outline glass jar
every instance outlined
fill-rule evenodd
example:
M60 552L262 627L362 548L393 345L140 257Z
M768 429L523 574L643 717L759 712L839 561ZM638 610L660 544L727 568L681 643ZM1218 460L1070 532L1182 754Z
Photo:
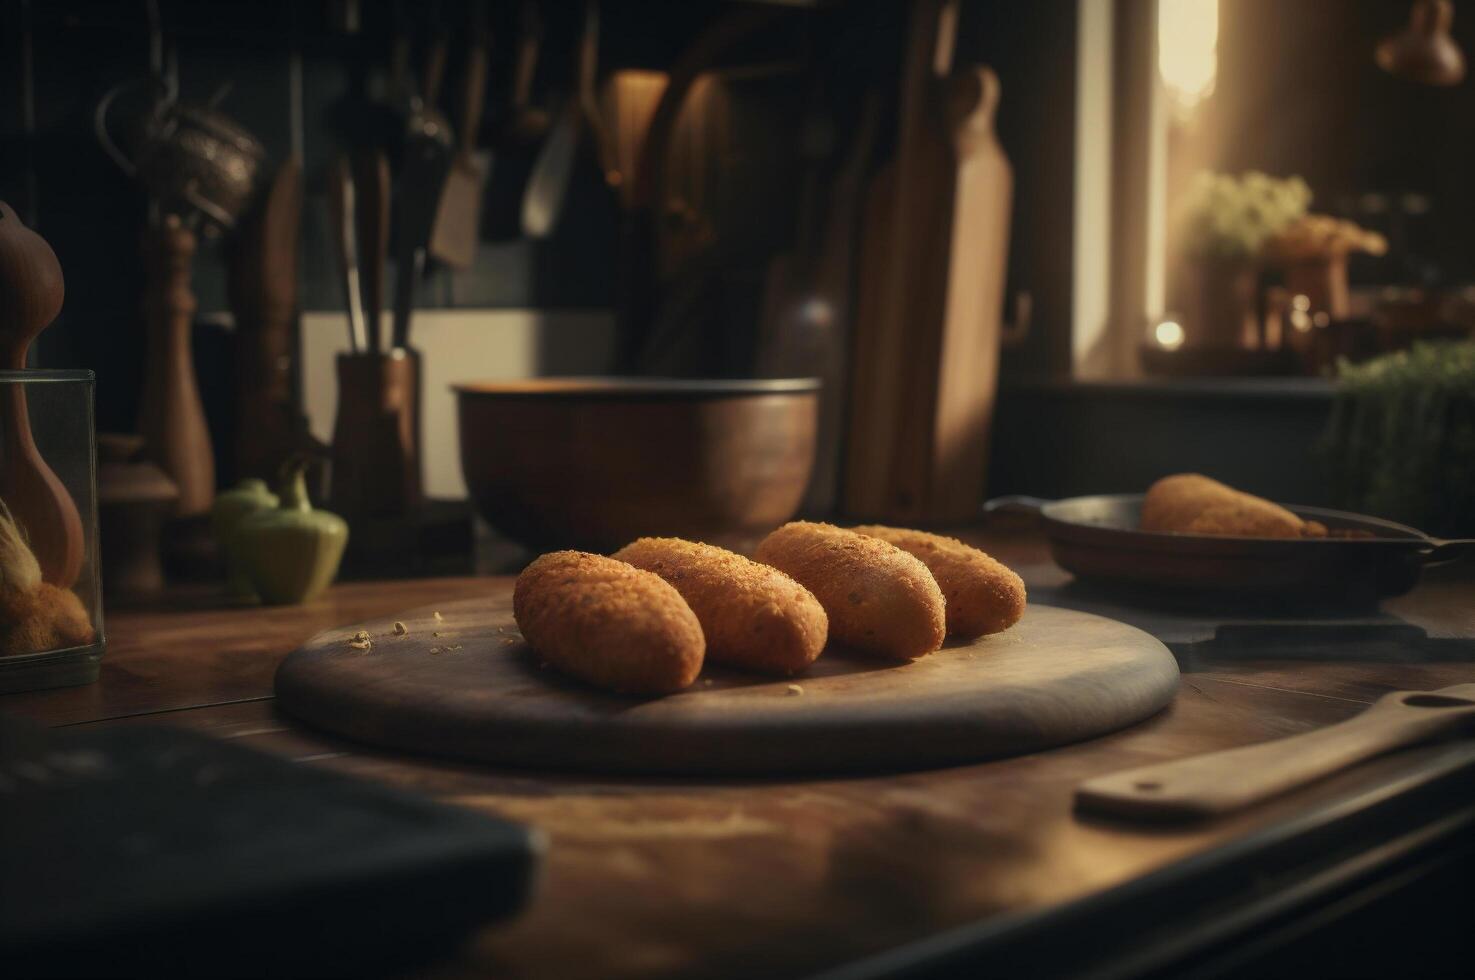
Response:
M91 371L57 370L0 370L0 635L0 693L91 683L97 678L104 642L97 539L95 444L93 412L94 376Z

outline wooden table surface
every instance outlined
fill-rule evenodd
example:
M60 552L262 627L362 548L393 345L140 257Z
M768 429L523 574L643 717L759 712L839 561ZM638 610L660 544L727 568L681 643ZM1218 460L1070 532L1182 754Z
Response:
M474 767L385 753L306 730L272 710L272 675L282 656L320 629L455 599L506 594L510 577L342 584L306 607L226 608L208 594L183 595L149 608L109 611L101 680L86 687L0 696L0 710L56 726L160 723L183 726L313 764L383 781L538 826L552 843L532 906L516 921L487 929L437 976L598 977L643 975L788 976L836 967L971 923L997 921L1075 902L1243 838L1330 802L1353 798L1433 759L1475 752L1469 743L1425 747L1390 756L1241 816L1188 829L1144 828L1074 815L1072 788L1087 777L1127 767L1296 733L1347 718L1390 689L1438 687L1475 680L1475 660L1467 653L1429 662L1394 662L1390 659L1197 663L1170 709L1138 726L1102 739L1019 758L936 771L813 780L593 778ZM1437 637L1475 639L1475 584L1467 577L1434 578L1386 608ZM1064 581L1037 537L979 533L976 539L1038 586Z

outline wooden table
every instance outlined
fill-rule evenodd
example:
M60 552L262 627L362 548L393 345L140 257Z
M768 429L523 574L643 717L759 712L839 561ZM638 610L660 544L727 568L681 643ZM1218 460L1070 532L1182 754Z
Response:
M487 929L437 976L602 977L643 975L786 976L847 967L854 977L919 965L942 969L978 957L997 972L1028 966L1043 970L1178 968L1227 947L1244 951L1243 935L1271 936L1327 908L1424 868L1434 875L1468 854L1475 827L1475 740L1455 741L1399 753L1225 822L1185 828L1142 828L1073 815L1072 788L1086 777L1125 767L1296 733L1348 717L1389 689L1438 687L1475 679L1475 645L1448 644L1438 661L1344 660L1199 662L1186 674L1176 703L1144 724L1110 737L1021 758L938 771L805 781L588 778L470 767L368 749L304 729L272 710L272 672L285 654L317 630L399 610L510 590L510 577L343 584L309 606L271 609L221 607L210 595L182 595L150 608L110 611L101 681L88 687L0 696L0 710L59 726L159 723L177 725L537 825L552 841L531 909L514 922ZM1475 583L1447 576L1386 607L1438 638L1475 639ZM1033 535L979 533L981 543L1020 570L1032 587L1059 583L1065 578Z

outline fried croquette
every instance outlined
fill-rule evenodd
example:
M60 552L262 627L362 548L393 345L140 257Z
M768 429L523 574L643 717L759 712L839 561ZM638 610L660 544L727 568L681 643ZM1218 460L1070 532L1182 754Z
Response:
M793 522L776 529L759 544L754 558L791 576L815 595L828 616L830 636L856 649L895 660L913 660L939 649L945 637L945 600L936 580L921 561L886 541L824 523Z
M1145 531L1224 536L1275 538L1324 537L1327 529L1318 522L1303 520L1288 510L1267 500L1239 491L1200 474L1177 474L1160 479L1150 487L1144 499L1141 514L1141 528Z
M829 625L825 611L811 592L781 571L722 548L677 538L641 538L613 554L613 558L659 575L679 592L699 619L706 640L707 654L712 660L751 670L788 675L804 669L818 657L826 642Z
M949 635L970 639L1002 631L1015 624L1024 614L1026 603L1025 585L1019 575L986 553L953 538L915 530L874 525L853 528L859 533L889 542L921 560L933 575L946 600L946 625Z
M514 617L525 639L551 666L594 685L625 694L659 695L685 689L696 679L704 659L705 643L700 622L680 594L659 576L611 558L573 551L561 551L542 555L518 576L514 592Z

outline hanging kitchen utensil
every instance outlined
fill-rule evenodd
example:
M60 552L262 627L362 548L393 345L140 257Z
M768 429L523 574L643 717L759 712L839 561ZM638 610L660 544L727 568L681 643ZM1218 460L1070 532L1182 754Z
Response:
M145 79L156 95L141 127L141 135L132 158L123 152L109 134L108 113L118 96L139 83L124 83L105 94L94 112L94 129L101 146L120 168L144 187L151 200L151 219L143 240L146 278L144 302L149 335L140 424L150 454L179 487L176 517L199 517L208 512L214 493L214 458L193 364L191 328L197 301L189 289L197 240L194 229L203 221L206 233L232 229L251 203L265 159L264 149L252 135L215 108L225 89L203 107L178 102L178 85L171 70ZM162 42L156 23L152 38L156 64L174 62L161 56Z
M126 174L139 182L164 213L177 214L190 226L201 216L221 229L231 229L252 200L266 157L264 149L255 137L215 107L224 90L203 107L179 102L174 82L156 77L118 85L104 95L94 111L94 131L102 148ZM151 85L156 93L150 111L141 122L141 135L135 153L130 158L112 138L108 123L109 112L119 96L142 84Z
M80 575L85 547L81 518L71 495L41 455L32 435L24 384L4 385L4 398L0 402L0 496L16 523L24 530L45 582L69 589ZM9 205L0 201L0 362L6 370L24 370L30 344L59 314L64 297L64 282L59 262L46 240L25 226Z
M479 237L482 202L486 173L475 157L486 79L489 38L486 31L484 5L477 1L471 5L472 21L462 99L462 114L458 148L445 177L429 242L430 254L453 268L466 269L472 265Z
M1410 12L1410 20L1404 30L1381 41L1375 51L1376 64L1386 72L1416 83L1434 86L1453 86L1464 79L1466 68L1463 52L1450 33L1455 9L1451 0L1414 0Z
M1475 730L1475 684L1462 684L1431 691L1398 691L1384 695L1362 713L1343 722L1301 734L1239 748L1150 765L1089 780L1076 789L1076 802L1081 808L1128 817L1165 820L1189 820L1216 817L1256 804L1383 754L1457 732Z
M357 353L369 349L371 341L377 346L377 331L372 334L367 330L364 315L358 258L357 207L354 177L348 159L340 153L330 162L327 173L327 196L333 242L341 274L348 317L350 350Z
M573 90L566 99L560 117L545 142L531 173L522 205L522 228L525 236L536 239L550 237L561 216L581 149L593 152L599 158L601 173L607 173L597 102L594 91L599 32L599 8L595 0L586 0L576 63L577 67Z
M442 33L433 39L428 53L420 103L411 115L405 143L405 154L399 178L396 218L396 283L392 347L401 348L408 345L416 287L423 274L428 244L443 184L450 162L451 131L448 122L435 106L444 72L447 40Z
M510 101L505 117L500 122L494 157L483 206L482 237L491 241L511 240L521 237L521 208L528 180L550 125L549 113L543 108L532 104L532 92L543 34L543 25L537 2L525 0L522 7L519 34L514 59Z
M362 291L365 328L370 349L377 350L382 346L386 267L389 243L391 202L391 178L388 158L384 150L377 148L359 148L353 152L351 160L354 203L354 229L359 267L359 283Z

